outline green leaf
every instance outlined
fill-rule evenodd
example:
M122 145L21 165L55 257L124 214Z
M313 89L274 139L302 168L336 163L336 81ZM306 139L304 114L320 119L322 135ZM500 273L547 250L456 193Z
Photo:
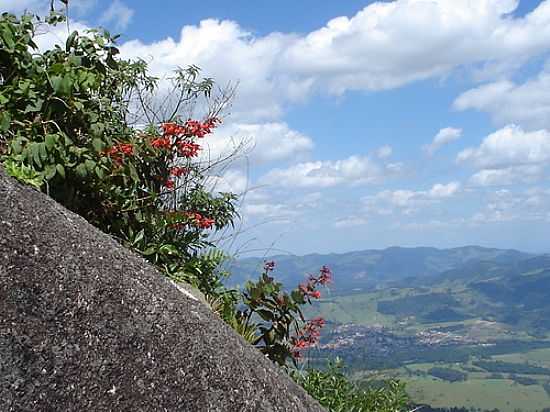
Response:
M73 31L67 39L66 44L66 51L68 52L72 48L78 33L77 31ZM64 0L60 0L62 1Z
M43 99L38 98L34 100L34 102L27 105L24 111L24 113L37 112L41 111L44 101Z
M157 250L154 246L149 246L142 254L145 256L149 256L154 254L158 251Z
M9 130L11 122L11 115L6 111L7 112L2 111L1 113L0 111L0 131L5 132Z
M163 254L172 255L177 255L180 253L179 252L176 246L172 244L165 244L161 246L158 251Z
M43 142L39 142L38 145L39 155L42 162L46 161L48 158L48 154L46 148L46 144Z
M42 167L42 165L40 153L40 148L38 143L31 143L29 148L31 153L32 159L37 166Z
M12 151L16 154L20 154L22 152L23 146L23 139L20 137L18 137L11 142L11 147Z
M85 160L85 165L88 171L91 173L94 171L96 164L96 162L92 160L88 159Z
M86 166L84 163L81 163L76 166L75 170L78 175L83 178L86 178L88 173Z
M8 51L12 51L14 49L15 43L13 36L13 34L5 25L0 33L0 39L1 37L3 43Z
M99 179L103 179L105 176L103 169L99 166L95 168L95 172Z
M53 165L46 165L44 172L44 178L45 176L46 180L50 180L55 176L56 172L56 167Z
M72 90L73 84L72 76L69 74L65 74L63 77L59 76L52 76L50 79L50 83L55 93L56 94L62 96L66 96L70 95Z
M45 137L45 145L47 149L51 151L55 146L58 140L58 135L52 134L47 134Z
M103 149L104 146L102 140L98 138L94 138L93 140L92 138L92 145L94 149L97 153L100 153Z
M56 169L59 175L63 178L65 178L65 170L63 165L59 164L57 164L56 167Z
M140 180L136 170L133 164L132 163L128 163L128 170L129 168L131 178L136 182Z
M2 94L0 94L0 105L6 105L10 100L10 99Z

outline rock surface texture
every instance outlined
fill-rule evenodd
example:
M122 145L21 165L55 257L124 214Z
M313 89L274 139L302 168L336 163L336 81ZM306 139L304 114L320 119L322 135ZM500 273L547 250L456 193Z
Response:
M246 343L203 304L165 279L147 262L122 247L114 240L46 196L11 179L0 169L0 411L300 411L323 411L319 405L257 351Z

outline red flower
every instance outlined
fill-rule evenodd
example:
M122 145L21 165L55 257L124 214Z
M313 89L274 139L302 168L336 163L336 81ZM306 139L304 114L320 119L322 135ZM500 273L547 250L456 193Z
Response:
M171 142L169 138L164 137L160 137L152 140L151 144L153 147L158 149L163 148L167 149L171 148Z
M199 221L197 222L197 226L200 228L204 229L208 229L212 227L214 225L215 221L216 220L204 217Z
M190 169L186 167L172 167L170 170L170 174L173 176L177 177L181 177L181 176L189 173Z
M175 186L175 182L173 180L169 179L164 182L164 186L168 189L173 189Z
M194 143L184 142L179 142L178 145L178 153L182 156L188 158L194 157L198 155L198 153L201 149L200 145Z
M298 331L296 337L291 338L292 346L291 350L293 358L300 358L301 356L300 351L304 350L316 345L319 342L321 333L320 332L325 324L325 320L319 317L310 320L306 323L302 329Z
M329 268L325 266L323 266L320 270L320 275L318 279L317 279L320 284L324 285L328 284L332 282L332 274Z
M178 125L175 123L164 123L160 125L163 131L165 137L196 137L201 138L208 134L212 132L212 128L216 127L217 123L220 123L219 119L215 118L211 118L202 122L195 120L188 119L183 125Z
M179 126L177 124L173 123L162 123L161 126L163 130L165 136L172 136L177 134Z
M195 227L203 229L208 229L212 227L215 223L215 220L213 219L202 216L200 213L196 212L185 212L186 216L191 220L191 222Z
M106 155L112 158L114 162L120 165L123 161L122 155L127 155L125 156L133 155L134 151L134 148L132 144L125 144L121 143L116 145L115 145L108 149L103 152Z
M310 293L309 292L309 296L313 298L318 299L321 297L321 292L319 291L314 291Z

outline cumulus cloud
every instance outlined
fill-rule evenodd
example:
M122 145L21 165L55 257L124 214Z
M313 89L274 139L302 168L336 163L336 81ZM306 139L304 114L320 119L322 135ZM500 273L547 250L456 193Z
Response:
M447 75L453 68L520 61L550 50L550 1L545 1L525 17L511 17L519 2L514 0L397 0L392 2L376 2L369 5L352 17L338 17L329 21L325 26L304 35L284 33L272 33L265 36L255 36L232 21L204 20L197 26L183 26L178 39L171 38L148 44L135 40L125 43L121 49L125 57L142 57L149 60L154 73L163 75L180 66L196 64L204 69L205 75L213 77L222 84L235 80L240 80L239 94L234 107L235 118L243 122L278 119L282 114L286 103L302 101L316 91L340 94L348 90L377 90L393 88L418 80Z
M50 1L46 0L0 0L0 9L2 12L7 11L16 14L20 14L25 12L29 12L41 15L46 15L49 11L50 5ZM81 15L87 12L95 6L97 0L79 0L74 2L70 2L70 6L69 10L71 15ZM65 5L57 0L54 4L57 10L65 10Z
M548 2L541 3L533 12L522 18L511 18L509 14L517 8L518 0L399 0L390 2L374 2L351 18L339 17L328 22L326 26L298 39L285 53L286 60L295 72L321 77L331 92L340 93L350 89L365 89L376 90L396 87L412 81L441 75L458 66L482 62L521 59L548 49L550 30L547 25L550 18L550 6Z
M349 184L354 185L378 182L390 175L395 174L394 168L388 167L393 165L382 165L365 156L351 156L344 160L302 162L291 166L285 169L274 169L263 176L260 181L269 184L290 187L330 187L342 184Z
M134 10L129 7L120 0L114 0L109 6L103 13L100 18L100 22L107 25L112 24L116 30L125 30L129 24L134 14Z
M491 134L485 138L479 147L470 147L460 152L457 157L457 162L469 162L478 167L487 169L491 168L496 169L520 165L541 164L550 162L550 132L546 130L527 132L520 127L515 125L509 125Z
M51 49L56 45L64 45L70 33L65 25L59 25L55 26L39 26L33 39L41 52ZM90 29L90 27L84 23L79 21L71 21L70 27L71 32L76 30L81 35L86 35L86 31Z
M205 76L211 76L223 85L230 81L240 80L239 93L234 105L234 119L244 123L278 119L283 114L286 103L302 101L316 91L340 94L350 90L379 90L393 88L419 80L447 75L457 67L476 67L486 64L503 64L522 61L550 50L550 0L542 1L531 13L521 17L512 17L511 13L517 8L518 0L397 0L390 2L373 2L351 17L337 17L327 22L324 26L303 35L287 33L273 33L263 36L255 36L235 22L210 19L183 27L177 39L168 38L151 43L134 40L124 43L120 49L124 57L149 59L153 74L164 76L179 67L195 64L204 69ZM118 29L124 29L132 17L133 11L120 0L114 0L102 15L101 21L119 25ZM20 9L39 5L38 0L0 0L0 4L9 9Z
M256 38L250 33L244 30L235 21L202 20L198 26L183 26L178 40L170 38L147 44L135 39L121 45L121 54L127 58L142 58L149 62L149 67L154 75L165 76L177 68L193 64L202 68L204 76L213 77L221 86L234 81L239 81L238 95L232 109L232 120L250 122L268 119L275 119L281 116L283 96L298 96L302 94L300 90L304 85L274 77L274 69L277 65L277 58L293 36L275 33L262 37Z
M424 146L424 150L427 154L431 156L442 147L454 141L459 139L462 135L462 129L448 127L440 130L433 139L429 145Z
M354 227L367 225L369 222L365 217L359 216L351 216L349 217L348 217L337 219L333 225L336 228L350 228Z
M297 160L307 155L314 147L313 141L309 137L289 128L287 124L282 122L271 122L260 124L231 123L217 128L213 135L204 140L204 148L203 155L213 159L223 158L233 153L247 157L253 165L263 164L276 161Z
M238 195L244 194L249 189L249 179L242 171L234 169L229 169L218 175L212 175L207 177L206 187L210 190L217 192L225 192L234 193Z
M48 8L49 4L41 0L0 0L0 10L15 13L22 13L26 11L39 12L45 12Z
M384 190L372 196L367 196L362 199L366 207L367 211L383 215L392 214L395 210L399 210L404 214L411 214L417 212L420 207L435 203L447 198L455 196L461 189L461 184L455 181L445 184L435 184L428 190L417 191L409 190Z
M526 165L522 166L516 166L500 169L483 169L476 173L469 179L469 183L474 186L498 186L509 185L519 183L530 183L541 179L544 172L544 168L538 165Z
M550 201L550 190L538 187L534 187L529 189L521 191L514 191L506 189L500 189L493 192L489 193L487 201L484 207L470 218L470 222L475 225L484 224L491 222L496 223L510 221L546 221L548 216Z
M517 84L507 80L489 83L467 91L460 95L453 103L454 108L461 110L474 109L490 113L495 124L502 125L512 123L518 124L529 130L534 130L542 128L550 128L550 70L548 66L534 78L522 84Z
M384 145L378 149L376 153L378 158L383 159L390 157L392 155L393 151L392 147L388 145Z
M427 196L434 199L441 198L445 198L450 197L454 195L459 191L461 186L459 182L451 182L447 184L436 184L428 191Z

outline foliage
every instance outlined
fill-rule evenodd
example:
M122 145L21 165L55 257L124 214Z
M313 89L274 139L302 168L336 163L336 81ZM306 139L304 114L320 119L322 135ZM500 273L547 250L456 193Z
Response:
M408 397L402 384L396 381L389 381L377 388L360 389L355 385L343 374L341 362L337 359L335 363L329 364L327 370L294 371L291 376L300 385L323 406L332 412L393 412L406 410L408 403Z
M234 204L236 197L228 193L213 194L203 188L204 168L197 160L200 147L197 141L210 133L219 121L214 115L220 108L208 113L202 121L181 120L175 110L172 118L150 123L145 129L133 127L127 121L132 109L132 96L156 92L157 80L147 74L147 66L143 61L131 62L117 58L116 37L105 31L91 30L83 34L75 31L68 36L65 47L58 46L41 53L33 41L37 24L45 24L39 19L26 14L19 19L4 12L0 19L0 75L2 80L0 126L3 162L9 173L48 192L55 199L138 252L176 281L188 281L208 293L213 291L218 280L211 257L200 252L213 245L208 241L210 233L231 225L236 215ZM176 72L174 83L179 95L178 103L210 97L212 83L210 79L199 80L197 67ZM47 21L53 25L64 19L53 13Z
M275 266L275 262L265 262L264 271L257 282L248 282L243 293L242 309L238 313L238 317L243 320L244 327L251 327L258 331L256 338L253 342L269 358L280 365L286 365L288 359L296 360L301 357L301 352L317 344L320 336L320 330L326 322L321 318L316 318L306 321L301 309L303 305L311 303L312 299L319 299L321 295L317 287L321 285L327 285L331 280L331 271L326 267L321 268L318 276L310 275L307 281L289 293L283 290L281 283L277 282L270 275Z

